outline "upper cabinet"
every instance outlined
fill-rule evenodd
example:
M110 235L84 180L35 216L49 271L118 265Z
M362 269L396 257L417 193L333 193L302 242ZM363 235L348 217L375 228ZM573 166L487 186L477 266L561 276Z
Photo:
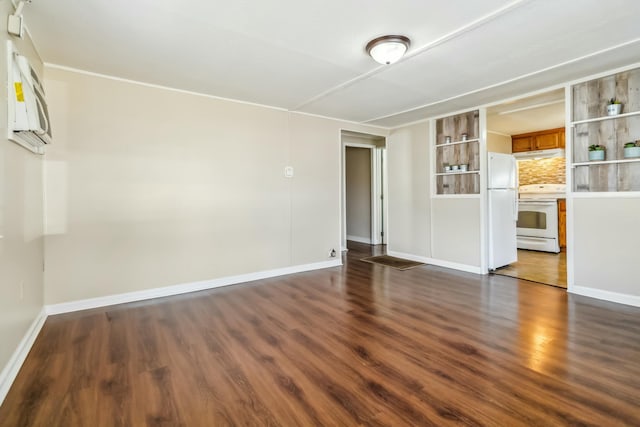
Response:
M451 194L480 194L480 157L479 110L441 118L436 121L435 167L436 185L436 194L440 195Z
M525 135L512 135L512 153L530 151L534 150L533 145L533 137Z
M572 103L572 121L573 153L572 158L573 180L573 192L609 192L640 191L640 68L624 72L574 85L571 89ZM612 100L617 104L609 107Z
M565 128L555 128L557 129L552 129L516 135L512 135L512 150L514 153L521 152L561 148L565 148Z

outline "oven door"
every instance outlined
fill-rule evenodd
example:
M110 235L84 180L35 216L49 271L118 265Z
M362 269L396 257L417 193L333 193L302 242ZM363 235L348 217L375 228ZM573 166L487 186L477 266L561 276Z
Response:
M517 236L522 236L548 238L558 238L558 214L556 201L538 201L520 200L518 212L517 231Z

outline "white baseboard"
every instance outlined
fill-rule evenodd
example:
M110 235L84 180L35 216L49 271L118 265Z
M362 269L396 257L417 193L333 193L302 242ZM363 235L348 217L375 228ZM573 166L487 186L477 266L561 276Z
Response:
M405 253L387 250L388 255L409 260L438 266L457 270L477 274L487 274L480 267L458 263L426 257Z
M640 296L625 294L598 289L580 286L570 286L567 291L570 293L612 302L622 304L638 307L640 307Z
M0 374L0 405L2 404L30 350L34 342L46 320L47 316L45 309L43 308L32 323L4 368Z
M209 289L291 274L343 265L341 259L337 258L328 261L282 268L203 281L187 283L164 287L94 298L55 304L46 306L46 314L53 315L113 305L181 294Z
M399 258L401 258L417 262L428 263L430 263L430 259L426 257L411 254L400 252L389 250L387 250L387 255Z
M320 262L252 273L204 281L188 283L171 286L121 294L75 301L45 306L32 323L6 365L0 374L0 406L4 400L48 316L58 314L112 305L180 294L274 277L326 268L334 267L343 265L341 259L337 258L329 261Z
M372 244L372 240L370 238L355 236L348 235L346 236L347 240L356 242L361 243L368 244Z

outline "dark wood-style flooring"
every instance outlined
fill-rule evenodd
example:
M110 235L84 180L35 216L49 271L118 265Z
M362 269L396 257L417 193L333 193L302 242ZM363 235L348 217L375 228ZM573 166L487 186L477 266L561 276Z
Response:
M174 297L49 317L0 411L0 426L333 426L443 426L450 425L527 426L580 425L601 426L640 425L640 309L567 294L564 290L500 276L477 276L427 265L404 271L358 261L371 253L368 246L352 244L344 267L309 272Z
M566 252L561 252L557 254L544 252L518 249L518 262L496 270L493 274L503 275L550 285L567 288L567 277Z

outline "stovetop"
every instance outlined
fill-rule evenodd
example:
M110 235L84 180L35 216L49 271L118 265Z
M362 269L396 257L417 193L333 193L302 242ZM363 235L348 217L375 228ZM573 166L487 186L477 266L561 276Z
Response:
M531 184L529 185L523 185L519 187L519 196L521 200L525 199L544 200L556 200L560 198L566 198L566 184Z

